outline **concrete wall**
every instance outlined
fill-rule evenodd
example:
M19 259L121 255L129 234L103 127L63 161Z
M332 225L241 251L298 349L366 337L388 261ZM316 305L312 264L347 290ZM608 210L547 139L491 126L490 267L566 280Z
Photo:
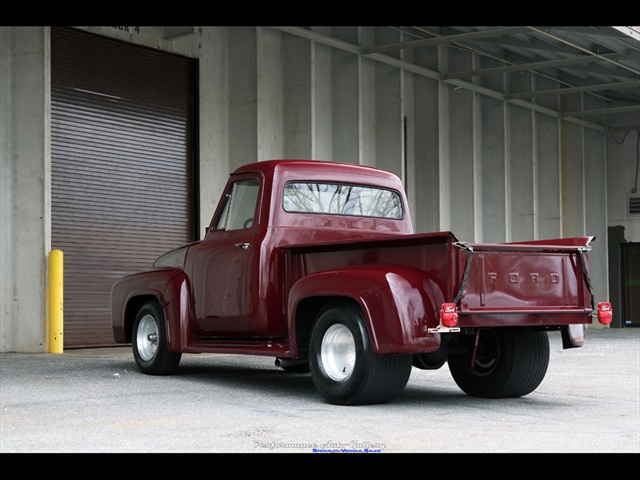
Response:
M592 272L597 301L608 299L607 226L623 224L627 241L640 241L640 219L625 213L635 171L637 132L616 134L616 138L438 81L434 79L268 27L202 27L167 39L168 27L79 27L88 31L199 59L199 106L200 226L207 226L229 172L241 164L273 158L313 158L371 165L393 171L403 179L408 191L416 231L452 230L461 240L497 242L579 235L597 235L592 254ZM48 350L47 267L50 242L49 65L49 31L47 27L0 27L1 223L0 352ZM446 72L492 66L492 61L443 46L425 51L394 53L393 58L410 61L429 71ZM403 40L401 34L371 27L314 27L315 34L330 33L348 44L394 43ZM474 79L481 87L514 92L554 87L552 82L525 74ZM543 106L575 111L591 100L579 95L542 100Z
M0 183L0 351L38 352L48 349L47 311L45 307L47 299L48 275L47 265L50 246L50 187L49 122L49 52L48 29L40 27L0 27L0 34Z
M640 198L640 180L638 170L638 160L640 140L640 132L636 130L629 130L623 127L638 122L637 113L633 119L632 114L615 119L622 128L613 132L607 136L607 140L604 153L606 160L604 173L606 177L607 197L607 222L609 226L621 226L624 230L624 236L627 242L640 242L640 215L630 216L628 212L629 197ZM632 192L636 188L636 193Z

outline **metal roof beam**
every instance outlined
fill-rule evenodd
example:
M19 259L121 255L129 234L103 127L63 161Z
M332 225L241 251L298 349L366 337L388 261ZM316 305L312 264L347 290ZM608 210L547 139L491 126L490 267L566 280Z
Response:
M614 90L635 88L640 86L640 81L629 81L627 82L619 82L586 86L574 87L568 87L555 89L543 90L522 93L512 94L507 94L506 97L508 100L522 98L526 98L549 95L559 95L577 93L590 92L606 90Z
M463 33L464 34L445 35L438 37L428 39L408 41L369 47L363 47L361 53L364 55L400 50L399 49L435 46L442 44L466 41L471 41L486 38L492 38L526 32L530 27L509 27L507 28L499 28L482 31Z
M571 58L539 62L498 67L450 73L444 75L445 79L454 78L459 78L463 77L505 73L529 70L538 70L563 66L591 63L596 62L603 58L607 58L613 56L619 56L616 54L607 54L598 56L582 56Z
M629 113L640 112L640 105L636 105L634 106L614 107L610 108L579 111L571 112L565 112L560 115L563 117L574 117L579 116L581 117L589 115L614 114L612 113Z
M345 51L356 54L361 54L361 47L350 43L335 39L335 38L312 31L304 28L298 27L274 26L274 29L295 35Z

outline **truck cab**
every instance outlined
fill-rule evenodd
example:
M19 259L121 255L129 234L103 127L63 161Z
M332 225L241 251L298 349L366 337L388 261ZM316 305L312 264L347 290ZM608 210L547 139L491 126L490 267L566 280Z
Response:
M282 298L282 248L292 245L364 239L413 233L403 191L395 176L380 170L316 161L267 161L239 169L232 174L203 240L190 246L183 269L192 282L193 303L195 307L192 329L200 337L219 337L224 336L266 338L287 336L287 324L283 319ZM164 266L162 258L155 265Z

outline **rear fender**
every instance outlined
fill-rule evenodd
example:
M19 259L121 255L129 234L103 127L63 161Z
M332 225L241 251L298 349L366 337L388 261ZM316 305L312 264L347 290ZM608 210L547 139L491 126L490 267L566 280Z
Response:
M396 265L366 265L349 267L315 273L301 279L292 286L288 301L288 315L292 354L294 358L298 353L296 330L296 313L300 304L303 300L341 297L350 299L358 303L362 310L374 349L377 354L391 354L429 352L437 350L440 344L440 334L428 333L427 328L436 327L439 323L438 310L444 299L439 287L422 270Z
M171 268L162 268L125 277L117 281L112 288L111 297L111 305L114 339L120 343L130 343L135 317L140 306L149 298L156 298L161 305L164 313L169 351L180 351L182 345L188 338L187 334L191 309L190 291L186 274L181 269Z

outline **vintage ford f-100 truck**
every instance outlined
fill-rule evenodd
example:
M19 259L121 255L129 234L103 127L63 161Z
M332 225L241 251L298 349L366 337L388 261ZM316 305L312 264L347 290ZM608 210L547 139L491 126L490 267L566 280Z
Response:
M596 319L606 326L611 320L611 303L601 302L596 310L589 270L589 244L594 237L584 237L497 244L462 243L450 232L414 233L403 186L397 175L371 167L310 160L271 160L239 167L231 175L204 238L160 256L150 271L127 276L114 283L111 296L114 339L119 343L131 343L135 360L141 372L159 376L176 371L183 353L219 353L273 356L277 367L289 372L310 372L317 391L329 403L344 405L383 403L395 399L407 384L412 368L437 369L447 363L454 381L467 395L488 398L518 397L532 393L544 379L549 362L549 331L561 334L564 349L583 346L586 325Z

